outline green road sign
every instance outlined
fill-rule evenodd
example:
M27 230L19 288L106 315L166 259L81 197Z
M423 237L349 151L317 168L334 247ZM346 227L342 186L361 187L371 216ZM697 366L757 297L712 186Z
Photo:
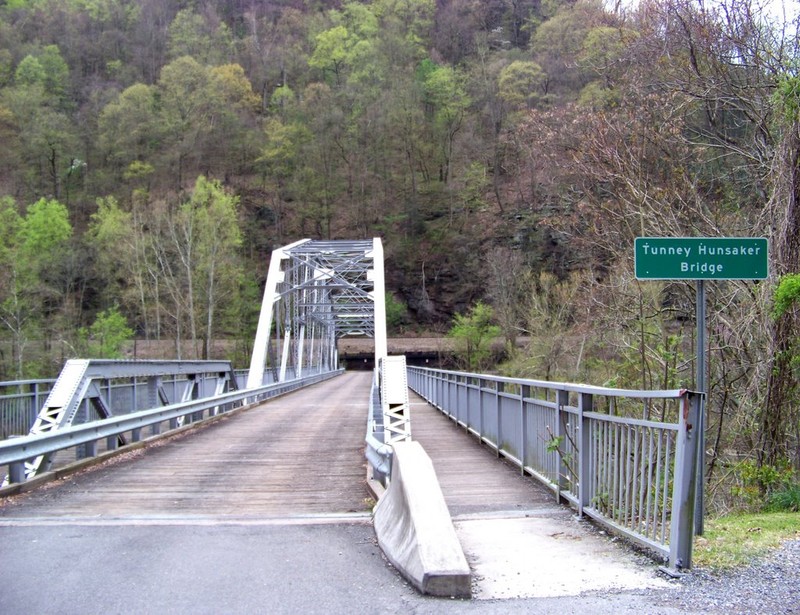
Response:
M635 274L637 279L696 279L723 280L766 279L768 272L768 242L766 238L664 238L640 237L635 239Z

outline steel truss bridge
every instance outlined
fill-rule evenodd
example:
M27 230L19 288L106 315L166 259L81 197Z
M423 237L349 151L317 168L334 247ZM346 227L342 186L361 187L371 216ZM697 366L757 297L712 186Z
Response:
M370 241L322 241L302 240L274 251L271 259L247 382L247 389L263 385L266 367L272 371L272 378L277 381L284 381L288 374L296 378L311 369L327 370L338 366L336 341L344 336L365 336L374 338L376 363L387 355L385 311L385 296L382 242L377 238Z
M247 372L239 375L224 361L157 362L69 360L44 401L22 392L23 383L14 383L16 391L0 396L0 415L26 411L35 402L38 412L28 435L0 441L0 465L9 468L3 484L6 490L32 480L50 468L55 456L66 449L77 449L79 457L91 457L139 441L145 429L156 435L164 429L180 428L339 374L336 340L353 335L373 338L376 369L366 416L366 455L376 481L391 483L393 447L411 440L408 385L480 441L553 490L555 497L602 524L661 554L673 569L690 566L698 453L691 426L698 424L698 396L687 391L632 391L419 369L406 369L404 357L387 356L383 251L380 239L360 241L299 241L272 252L251 362Z

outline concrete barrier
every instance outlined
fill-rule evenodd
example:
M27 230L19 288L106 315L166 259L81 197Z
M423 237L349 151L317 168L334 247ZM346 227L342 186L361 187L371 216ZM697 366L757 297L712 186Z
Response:
M418 442L401 442L393 445L394 450L391 481L386 492L375 507L374 524L379 544L389 560L423 594L448 597L471 597L471 573L456 533L430 458Z

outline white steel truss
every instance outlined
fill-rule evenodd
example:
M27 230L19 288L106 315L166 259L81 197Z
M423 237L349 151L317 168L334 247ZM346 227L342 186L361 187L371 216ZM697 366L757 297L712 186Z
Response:
M234 372L229 361L136 361L89 359L71 359L66 362L28 434L39 435L72 426L78 413L85 401L91 402L98 419L109 418L114 414L110 396L112 382L129 381L133 400L128 402L124 413L138 410L135 391L137 379L146 379L146 393L142 404L148 409L172 403L163 386L161 379L171 377L184 377L183 390L179 401L187 401L200 395L198 388L199 381L209 375L215 383L215 396L238 388ZM25 463L25 475L28 480L38 473L49 469L53 460L48 456L38 456ZM8 477L4 478L0 486L8 485ZM120 435L120 444L125 444L124 439Z
M336 341L343 336L362 335L373 337L375 341L376 366L387 353L383 253L381 239L337 241L302 240L273 251L269 269L247 382L248 389L260 386L269 380L282 381L289 377L300 377L307 371L335 369L338 365Z

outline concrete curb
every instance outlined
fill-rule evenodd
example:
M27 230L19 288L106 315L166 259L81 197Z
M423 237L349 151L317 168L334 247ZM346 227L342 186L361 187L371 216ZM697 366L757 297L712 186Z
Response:
M431 461L420 444L416 442L393 443L394 451L391 482L385 494L374 509L374 527L382 550L395 567L422 593L442 597L471 597L471 573L457 536Z

